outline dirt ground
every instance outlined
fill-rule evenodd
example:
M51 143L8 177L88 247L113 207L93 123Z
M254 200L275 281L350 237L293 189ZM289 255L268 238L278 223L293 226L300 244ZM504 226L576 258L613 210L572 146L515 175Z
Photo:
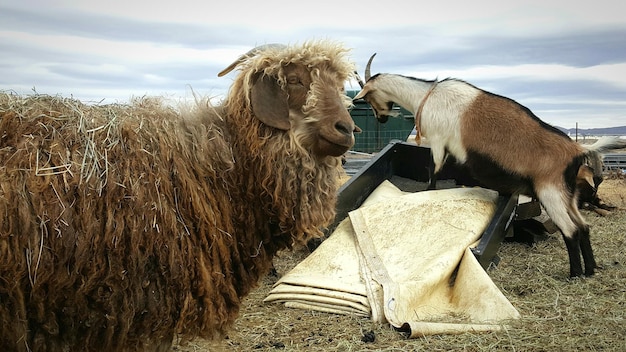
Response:
M498 332L432 336L415 339L409 339L386 324L373 323L369 319L286 308L281 304L263 302L278 277L270 275L261 281L259 287L246 298L238 319L226 337L218 341L194 340L183 346L175 345L173 351L363 351L367 350L386 351L447 351L451 350L474 351L626 351L626 222L626 179L606 179L599 189L600 198L617 208L605 217L584 209L583 214L591 227L591 234L597 261L604 268L592 278L568 279L568 261L565 246L559 233L551 234L548 239L532 245L510 242L503 243L499 250L500 264L488 270L490 277L522 315L521 320L512 322L507 329ZM274 263L279 276L286 273L309 254L303 249L283 253Z

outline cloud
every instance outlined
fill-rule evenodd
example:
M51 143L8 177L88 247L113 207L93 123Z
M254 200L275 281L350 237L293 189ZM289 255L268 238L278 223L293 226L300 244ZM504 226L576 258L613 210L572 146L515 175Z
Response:
M522 102L548 122L571 128L578 118L605 126L626 125L623 99L626 81L626 25L619 2L599 0L588 3L536 0L517 2L479 0L472 2L443 0L431 3L363 0L356 3L322 0L305 4L283 0L268 0L261 2L225 2L217 6L211 1L180 0L168 3L112 0L101 2L24 0L0 4L0 51L9 55L0 55L0 88L26 93L34 88L41 93L71 95L80 99L116 101L139 95L189 96L191 89L200 94L221 96L227 92L233 74L218 79L217 73L253 46L272 42L295 43L306 40L327 38L343 42L353 49L351 54L361 73L370 54L377 52L372 72L390 72L430 79L452 77L463 79L480 87Z

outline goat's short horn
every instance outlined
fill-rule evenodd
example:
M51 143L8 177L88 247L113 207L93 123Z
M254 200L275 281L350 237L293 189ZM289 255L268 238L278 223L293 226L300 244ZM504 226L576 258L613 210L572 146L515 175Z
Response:
M376 53L374 53L370 58L367 63L365 70L365 80L367 83L371 77L371 64L373 59L376 55Z
M272 43L274 44L266 44L258 46L250 50L246 53L242 55L235 61L223 70L217 74L219 78L227 74L240 64L246 60L252 57L259 52L269 49L279 49L287 47L283 44L278 44Z

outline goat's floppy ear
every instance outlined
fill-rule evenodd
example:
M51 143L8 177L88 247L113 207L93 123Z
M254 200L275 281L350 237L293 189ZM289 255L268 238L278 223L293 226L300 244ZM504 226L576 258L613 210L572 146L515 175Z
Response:
M585 182L591 187L595 189L596 187L595 181L593 177L593 169L586 165L581 165L579 169L577 174L577 178L578 182Z
M353 98L353 102L355 100L357 100L362 98L370 92L370 90L367 85Z
M257 118L267 125L283 130L289 130L291 126L289 119L288 95L280 86L274 78L260 73L255 79L251 89L251 102L253 111Z

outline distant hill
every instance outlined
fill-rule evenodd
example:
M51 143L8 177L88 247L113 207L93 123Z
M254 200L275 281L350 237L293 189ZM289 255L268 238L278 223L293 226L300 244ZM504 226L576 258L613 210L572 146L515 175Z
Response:
M600 136L609 135L626 136L626 126L617 126L619 127L602 128L578 129L578 136ZM572 136L576 135L576 129L572 128L568 129L556 126L560 130Z

